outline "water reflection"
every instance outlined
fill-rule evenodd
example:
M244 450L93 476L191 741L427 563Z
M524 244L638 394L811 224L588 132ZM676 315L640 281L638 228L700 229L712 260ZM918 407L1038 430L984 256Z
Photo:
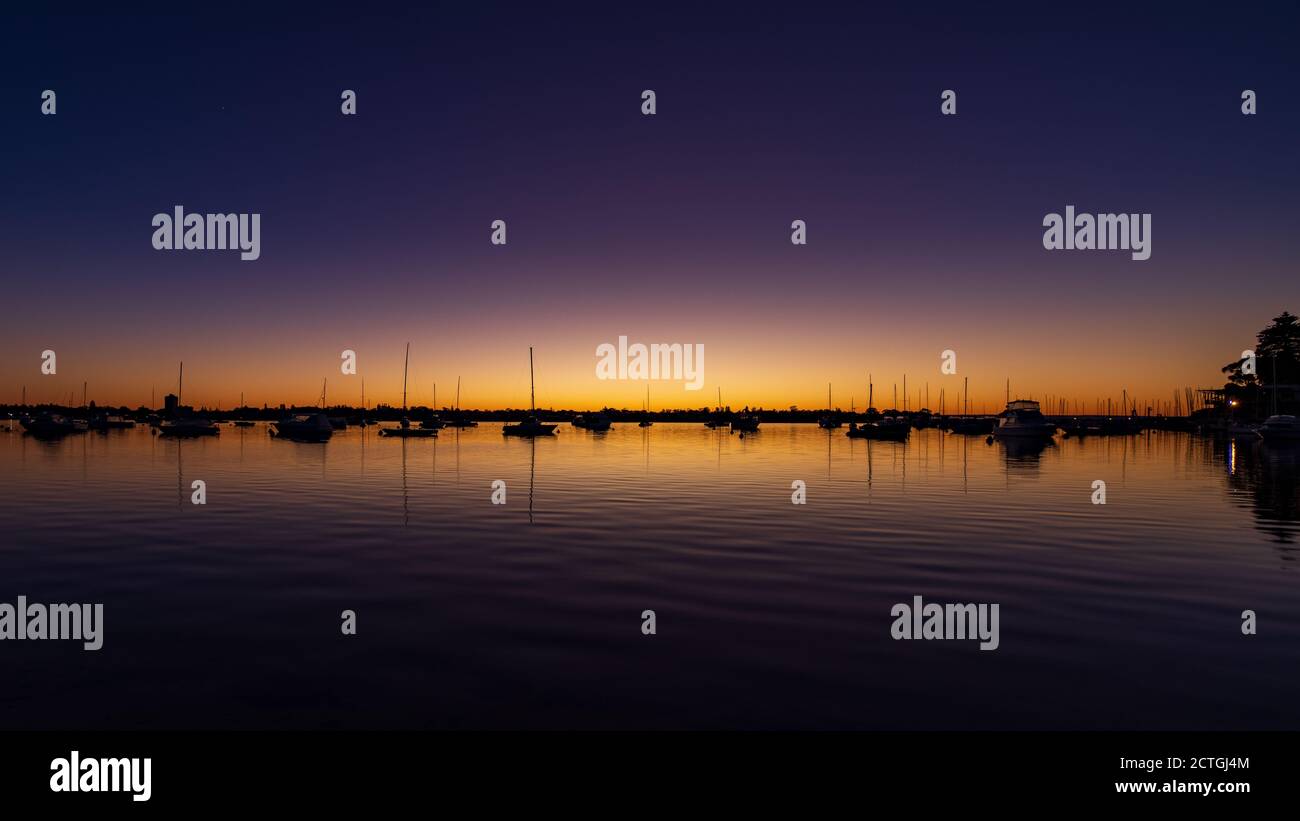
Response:
M1300 527L1300 451L1165 432L1063 439L1038 447L919 429L906 443L852 439L807 425L766 424L753 436L670 423L527 441L504 437L495 423L427 440L377 440L374 429L342 429L326 444L281 442L254 430L176 442L138 431L49 442L0 433L0 575L16 590L48 589L71 600L106 601L118 615L114 674L97 680L115 711L73 700L78 723L111 727L120 715L145 716L152 727L189 726L211 719L240 727L346 725L368 728L423 726L917 728L943 726L1041 728L1044 715L1076 729L1112 726L1118 717L1163 728L1188 715L1222 728L1300 726L1293 694L1300 626L1291 551ZM890 640L889 607L911 594L1001 602L1009 639L997 656ZM84 658L28 658L0 706L0 728L69 710L57 683L83 675ZM372 612L371 663L356 668L356 650L320 618L343 603ZM682 626L668 642L638 642L636 614L658 603ZM1266 644L1242 641L1234 617L1247 605L1273 613ZM346 713L339 713L332 688L340 670L353 669ZM511 483L510 507L492 507L488 488L500 477ZM215 490L206 512L187 501L195 478ZM788 493L793 479L808 480L809 504L795 509ZM1096 478L1111 486L1107 508L1088 503ZM644 692L609 686L611 675L650 683ZM1234 710L1244 690L1270 709ZM952 680L972 681L975 690L954 702ZM286 712L282 693L307 693ZM1144 670L1144 688L1133 688L1133 669Z
M1276 543L1289 545L1295 542L1300 518L1300 448L1295 445L1265 444L1261 442L1228 440L1213 443L1227 469L1227 480L1232 501L1240 507L1251 510L1255 518L1255 527ZM1293 556L1285 555L1286 560L1294 560Z
M1003 438L995 440L994 445L1001 449L1006 467L1007 472L1026 473L1036 472L1039 466L1041 455L1049 448L1055 447L1055 442L1051 439L1032 438L1028 439Z

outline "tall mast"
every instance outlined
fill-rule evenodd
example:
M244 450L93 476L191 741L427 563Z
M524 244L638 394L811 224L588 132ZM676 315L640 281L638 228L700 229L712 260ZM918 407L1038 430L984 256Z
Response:
M177 402L178 407L182 406L183 390L183 361L181 361L179 370Z
M869 373L869 393L868 410L873 406L873 386L872 377Z
M459 402L460 392L461 378L462 377L458 376L457 388L455 409L458 411L459 409Z
M533 349L531 345L529 349L530 367L530 411L535 413L535 385L534 378L533 355Z
M828 383L828 411L833 407L832 402L831 383Z
M406 356L404 364L403 393L403 409L405 410L407 406L407 372L409 364L409 348L410 344L408 341L406 348Z
M965 407L963 415L969 415L969 376L964 377L964 392L963 392Z
M1276 353L1271 358L1273 387L1272 392L1272 402L1271 415L1277 415L1277 387L1278 389L1276 370Z

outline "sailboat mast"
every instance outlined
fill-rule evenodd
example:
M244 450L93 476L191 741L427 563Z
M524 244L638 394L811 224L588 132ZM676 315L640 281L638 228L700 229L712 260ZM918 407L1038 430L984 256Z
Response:
M530 369L530 411L535 412L535 385L534 376L533 353L533 349L531 345L529 349Z
M409 348L410 344L408 341L406 348L406 355L404 365L403 390L403 409L406 410L407 404L407 374L409 366Z
M963 415L969 415L969 377L964 377L964 390L963 394L965 406Z
M183 361L180 362L178 381L178 385L177 404L179 408L183 403Z
M1276 370L1276 353L1271 358L1273 387L1272 392L1272 405L1271 409L1272 415L1277 415L1277 394L1278 390Z
M868 409L873 408L873 386L872 377L869 373L869 394Z
M456 403L455 408L458 412L459 408L459 402L461 381L461 377L458 376L457 390L456 399Z

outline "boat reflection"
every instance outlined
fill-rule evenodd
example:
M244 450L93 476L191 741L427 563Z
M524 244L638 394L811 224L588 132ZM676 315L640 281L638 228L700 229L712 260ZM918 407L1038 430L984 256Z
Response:
M1041 455L1049 448L1055 447L1054 439L1042 437L1026 437L1024 438L997 438L994 443L1003 453L1008 470L1015 470L1036 469L1039 464Z
M1230 439L1214 445L1227 469L1226 477L1231 501L1240 507L1249 509L1255 517L1255 528L1280 544L1293 544L1300 530L1300 449L1295 443L1239 442ZM1283 556L1290 561L1295 559L1291 556Z

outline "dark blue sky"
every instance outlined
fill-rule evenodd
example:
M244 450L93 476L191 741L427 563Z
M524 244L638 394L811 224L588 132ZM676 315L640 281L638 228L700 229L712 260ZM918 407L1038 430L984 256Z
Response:
M441 315L449 336L527 328L536 337L590 323L603 341L627 326L692 338L693 323L735 329L773 322L787 335L816 337L828 320L851 321L847 306L875 305L877 325L953 327L976 318L992 328L1062 314L1094 319L1069 331L1116 341L1118 350L1152 344L1130 330L1223 327L1211 343L1228 350L1296 299L1300 14L1292 4L1201 9L1082 4L989 8L816 5L595 4L543 10L531 4L450 3L413 9L170 5L155 13L36 16L6 12L1 38L0 275L18 313L1 333L0 379L20 380L28 349L62 333L70 347L117 342L138 362L140 335L191 333L209 347L225 333L272 346L332 326L386 343ZM149 217L178 203L197 210L263 213L262 260L242 265L229 254L160 254L149 247ZM1153 213L1154 258L1138 265L1121 255L1047 255L1040 246L1042 216L1070 204L1082 210ZM510 221L510 254L490 255L486 225L498 216ZM796 216L810 223L810 246L791 248L788 225ZM359 92L359 116L346 119L337 111L342 88ZM939 91L958 90L958 117L939 118ZM1259 92L1259 116L1239 115L1241 89ZM40 90L57 90L59 114L39 116ZM657 90L659 114L639 114L641 89ZM647 309L647 282L655 287L662 317Z

